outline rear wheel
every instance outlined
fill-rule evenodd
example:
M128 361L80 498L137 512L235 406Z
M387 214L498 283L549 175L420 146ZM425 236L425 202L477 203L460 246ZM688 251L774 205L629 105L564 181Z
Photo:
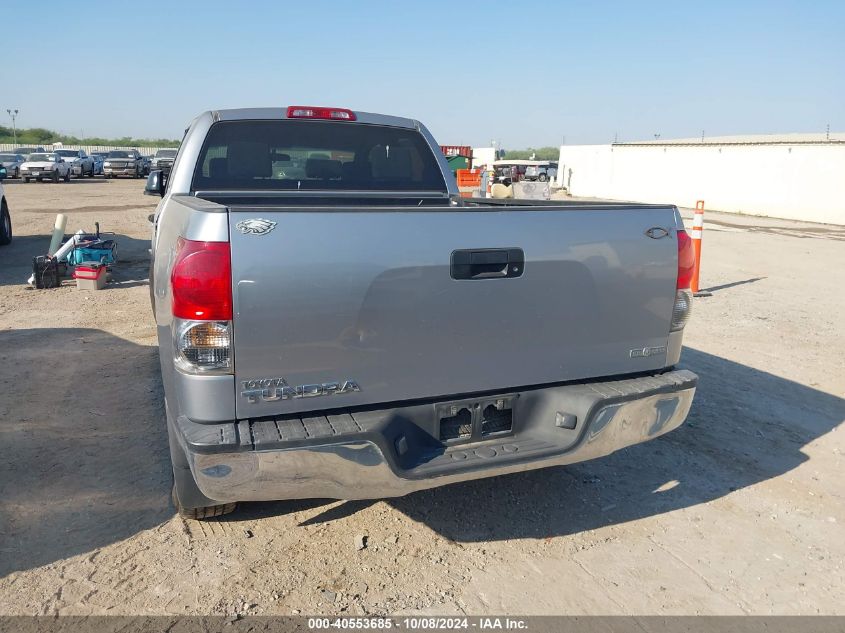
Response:
M545 182L547 179L547 175L545 174L541 174L538 176L538 180L541 182Z
M172 492L172 499L179 515L184 518L196 520L202 520L226 515L232 513L236 509L237 504L233 503L192 508L186 508L180 503L175 483Z
M4 201L0 207L0 245L8 245L12 240L12 228L10 214L7 206Z

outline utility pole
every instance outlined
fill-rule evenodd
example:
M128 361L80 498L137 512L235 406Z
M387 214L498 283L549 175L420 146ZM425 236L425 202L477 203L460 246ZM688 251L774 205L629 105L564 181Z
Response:
M16 133L16 117L19 111L18 109L7 109L7 113L8 113L12 120L13 126L13 133L14 145L17 146Z

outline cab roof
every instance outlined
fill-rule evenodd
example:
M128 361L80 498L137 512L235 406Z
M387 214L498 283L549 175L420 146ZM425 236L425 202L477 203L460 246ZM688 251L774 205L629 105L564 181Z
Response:
M288 118L288 106L282 107L246 108L215 110L210 112L215 121L262 120L279 120ZM357 111L353 111L356 117L355 123L378 125L383 125L413 129L419 129L418 121L407 118L381 114ZM338 120L338 124L346 123Z

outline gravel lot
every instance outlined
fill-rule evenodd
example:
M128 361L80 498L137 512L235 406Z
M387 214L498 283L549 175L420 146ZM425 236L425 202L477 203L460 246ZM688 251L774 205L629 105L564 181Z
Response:
M0 453L0 614L365 614L423 613L452 614L845 614L845 336L845 229L708 212L701 285L714 293L696 302L682 364L700 374L700 387L688 424L665 437L594 462L456 485L383 502L312 501L244 504L238 513L219 521L185 522L175 515L169 499L171 477L147 277L149 224L156 199L142 196L142 181L95 179L52 185L5 182L16 235L13 245L0 249ZM71 286L38 292L25 286L33 256L45 251L57 211L69 213L68 233L99 221L103 231L117 232L122 261L106 291L82 292Z

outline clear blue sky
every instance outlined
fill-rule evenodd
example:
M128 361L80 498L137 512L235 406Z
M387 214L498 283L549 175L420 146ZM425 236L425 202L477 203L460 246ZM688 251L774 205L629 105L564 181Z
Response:
M191 118L205 109L288 104L330 105L416 117L428 125L440 143L486 145L495 138L503 148L583 143L646 139L659 132L663 138L744 133L804 132L845 131L845 1L694 2L439 2L329 2L321 0L271 2L207 1L86 2L44 2L37 11L26 1L4 3L0 28L4 63L0 71L0 114L4 125L11 124L4 109L19 107L19 127L49 127L67 133L106 136L179 137Z

